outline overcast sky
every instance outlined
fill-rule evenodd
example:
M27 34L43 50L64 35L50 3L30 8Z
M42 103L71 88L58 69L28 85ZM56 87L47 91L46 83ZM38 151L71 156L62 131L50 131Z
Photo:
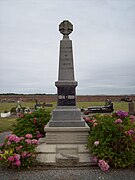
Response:
M75 69L75 80L78 81L77 94L87 94L91 95L96 94L104 94L108 95L123 94L135 94L135 0L52 0L0 0L0 93L7 93L11 92L16 93L56 93L55 81L58 79L59 44L63 34L60 34L58 28L60 23L64 20L69 20L74 25L74 30L70 36L73 42L74 63Z

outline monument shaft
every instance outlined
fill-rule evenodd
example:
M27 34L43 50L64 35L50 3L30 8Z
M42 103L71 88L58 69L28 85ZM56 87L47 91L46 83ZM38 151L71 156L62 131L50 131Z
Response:
M76 96L75 89L77 85L77 83L74 79L74 71L73 56L72 45L72 41L68 38L62 38L64 39L60 41L60 47L59 64L59 69L58 80L55 84L57 88L57 92L58 96L57 105L60 106L75 106L76 104Z
M72 41L70 39L62 38L64 39L60 41L60 50L59 65L59 73L58 80L61 81L66 80L64 81L71 80L69 81L74 81L74 71L73 58L72 45Z

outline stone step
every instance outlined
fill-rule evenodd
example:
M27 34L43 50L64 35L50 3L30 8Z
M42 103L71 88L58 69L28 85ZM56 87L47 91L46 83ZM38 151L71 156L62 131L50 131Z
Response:
M79 162L79 158L78 154L72 154L60 153L56 155L56 164L60 166L68 166L71 165L69 166L73 165L77 165Z
M57 144L56 148L56 152L58 153L65 154L77 154L78 150L78 146L75 144Z

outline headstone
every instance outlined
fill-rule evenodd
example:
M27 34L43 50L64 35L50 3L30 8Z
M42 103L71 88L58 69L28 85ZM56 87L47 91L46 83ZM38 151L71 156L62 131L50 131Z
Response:
M9 112L5 113L0 113L0 117L4 118L9 117L10 117L11 113L12 112Z
M135 102L131 101L133 102L129 102L129 114L131 115L135 115Z

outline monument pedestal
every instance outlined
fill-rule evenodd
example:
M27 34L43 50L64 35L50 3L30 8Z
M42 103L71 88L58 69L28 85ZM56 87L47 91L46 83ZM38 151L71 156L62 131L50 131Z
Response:
M81 113L80 109L76 108L76 106L57 106L57 108L53 110L52 114L52 118L49 123L49 126L52 127L83 127L85 126L85 122L81 117Z
M93 165L96 163L92 160L92 156L89 151L89 150L86 149L87 140L89 128L87 124L86 123L84 127L49 127L49 122L48 125L45 127L46 137L40 139L40 143L38 147L37 148L38 153L37 157L37 161L44 164L45 165L67 166L71 166L76 165L78 166L83 165Z
M87 140L89 129L88 125L86 123L84 127L49 127L49 122L45 128L46 135L45 140L46 144L56 144L54 143L59 144L86 144L87 142Z

